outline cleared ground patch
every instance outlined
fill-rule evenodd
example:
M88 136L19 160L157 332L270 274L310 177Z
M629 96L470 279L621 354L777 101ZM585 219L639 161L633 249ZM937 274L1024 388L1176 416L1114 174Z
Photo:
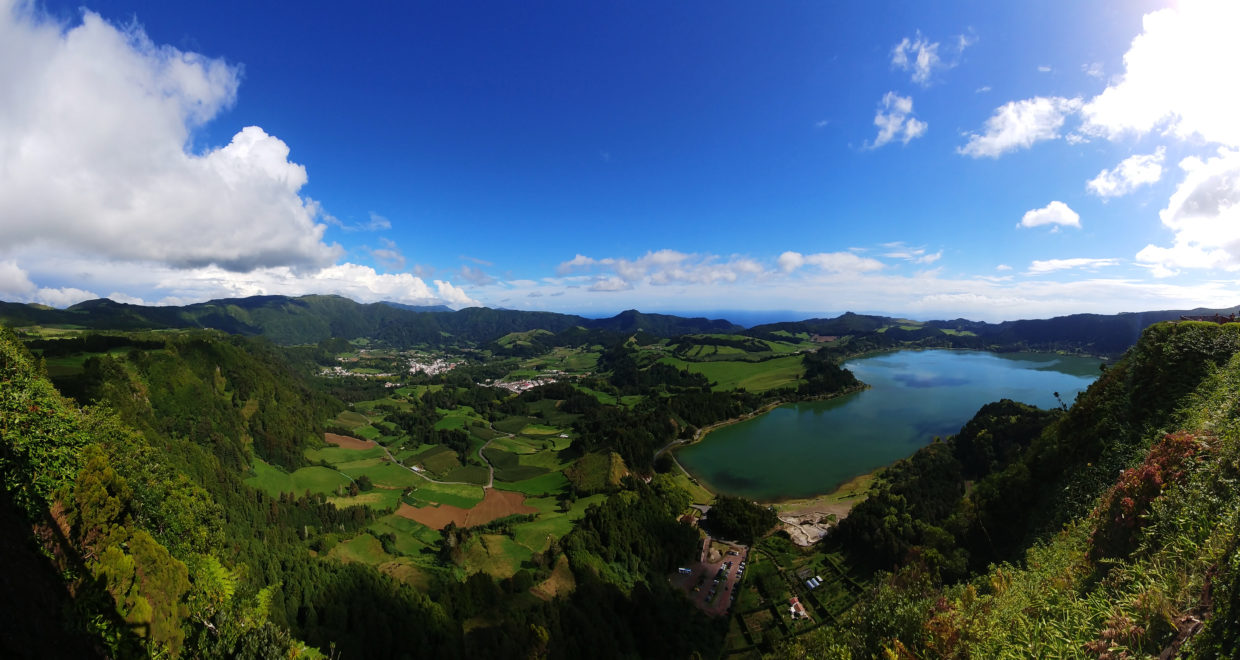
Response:
M328 443L344 449L357 450L371 449L377 446L372 440L366 440L333 433L324 433L324 439Z
M558 596L566 596L576 588L575 580L570 568L567 555L561 554L548 578L531 589L532 594L545 601L549 601Z
M459 527L478 526L509 515L538 513L537 509L524 504L525 495L515 492L490 489L479 503L468 509L449 505L432 506L416 508L403 503L396 514L410 519L437 530L441 530L451 521Z

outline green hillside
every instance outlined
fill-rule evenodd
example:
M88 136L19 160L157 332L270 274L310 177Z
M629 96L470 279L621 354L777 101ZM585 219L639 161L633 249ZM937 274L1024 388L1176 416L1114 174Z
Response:
M1069 408L1046 411L1005 400L986 405L955 435L933 443L882 471L864 498L826 539L807 549L755 528L754 577L741 583L734 610L715 618L692 606L667 578L702 548L698 529L680 522L692 501L673 462L655 458L660 449L703 428L780 401L831 396L863 386L834 357L913 332L890 347L967 336L902 321L813 352L812 339L782 330L778 340L716 332L668 341L641 334L602 345L594 372L516 394L476 382L469 374L523 368L514 357L427 377L401 388L315 376L331 348L280 348L264 339L211 331L67 333L22 341L0 328L0 525L29 537L3 547L17 587L45 593L43 616L12 599L0 613L30 632L0 640L0 655L48 631L65 630L47 654L125 657L319 657L582 657L607 647L617 657L1095 657L1224 656L1240 644L1240 536L1240 324L1156 323ZM788 366L788 384L733 390L693 369ZM558 354L537 344L602 333L576 326L558 335L549 330L497 335L546 361ZM819 617L813 624L779 622L793 593ZM790 576L803 570L826 576L824 591L811 593ZM230 316L261 324L268 302ZM355 360L357 349L341 342L332 345Z

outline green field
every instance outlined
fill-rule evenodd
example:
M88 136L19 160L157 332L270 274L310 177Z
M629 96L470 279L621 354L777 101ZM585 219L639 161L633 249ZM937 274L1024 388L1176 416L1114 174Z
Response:
M498 481L493 485L496 489L520 492L529 495L539 495L564 492L568 485L568 481L562 472L550 472L537 477L521 481L502 483Z
M501 579L510 577L518 571L523 563L532 559L533 551L506 536L498 534L476 534L468 541L464 548L464 566L467 573L481 571Z
M376 465L345 464L338 467L341 471L356 479L363 475L368 476L376 486L401 489L426 483L426 480L407 469L389 462L383 462Z
M302 468L290 474L282 469L256 458L253 465L254 475L244 480L246 484L262 490L273 497L283 493L293 493L300 496L308 490L312 493L332 494L342 487L347 488L352 482L347 476L329 468L317 466Z
M484 455L494 468L494 475L496 480L515 482L534 478L546 473L548 468L531 465L522 465L519 455L499 449L489 447L483 450Z
M520 416L511 416L493 423L493 427L498 431L513 434L519 434L525 427L539 424L541 421L530 417Z
M371 524L369 529L378 534L391 533L396 537L395 547L398 552L415 557L420 557L424 549L433 548L440 537L439 532L409 519L394 515L389 515L383 517Z
M376 537L368 533L363 533L352 539L338 544L329 552L329 556L347 563L353 562L376 565L393 557L384 551L380 542Z
M338 424L347 428L352 429L368 424L369 420L363 415L355 411L348 410L340 412L335 421Z
M400 505L401 490L376 488L370 491L360 493L356 496L350 497L328 496L328 502L339 508L346 508L352 506L365 506L378 510L393 510Z
M480 486L465 484L445 484L423 481L413 492L411 498L416 503L429 503L445 504L469 509L482 500L484 496L484 490Z
M384 456L383 448L375 447L370 449L358 450L348 449L332 446L323 448L309 449L304 452L306 459L313 463L324 461L333 464L340 464L358 460L380 458Z
M484 485L487 483L490 473L488 469L484 467L476 465L469 465L456 468L448 472L444 476L444 480L451 481L465 482L471 484Z
M689 362L673 358L661 358L661 362L679 368L702 374L714 384L713 389L720 391L744 388L749 391L760 392L787 386L795 386L804 371L800 356L789 356L760 362L721 361L717 362Z

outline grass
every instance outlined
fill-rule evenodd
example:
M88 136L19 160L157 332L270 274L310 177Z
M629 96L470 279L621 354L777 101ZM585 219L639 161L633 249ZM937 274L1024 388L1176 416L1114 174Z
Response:
M530 454L519 456L519 464L525 466L539 467L554 471L560 470L567 466L569 462L561 460L559 452L551 450L545 450Z
M445 484L429 482L422 480L412 494L412 498L417 501L451 505L463 508L471 508L483 499L484 493L480 486L464 484Z
M496 489L520 492L529 495L539 495L563 492L568 485L568 481L562 472L551 472L533 478L512 482L497 482L493 485Z
M389 462L384 462L377 465L372 465L352 467L341 466L341 471L356 479L363 475L368 476L376 486L401 489L412 486L416 486L427 482L407 469Z
M363 415L354 411L348 410L341 412L335 420L336 423L350 429L354 429L361 426L368 424L369 420Z
M710 504L714 499L714 494L710 491L696 482L677 464L673 468L672 476L675 483L690 494L693 503L700 504Z
M392 489L375 489L361 493L354 497L343 497L331 496L327 497L328 502L339 508L345 508L353 506L364 506L378 510L395 509L400 504L401 491Z
M498 431L511 434L519 434L525 427L539 424L539 420L523 416L511 416L493 423L493 427Z
M535 446L533 441L525 438L517 437L505 437L494 438L488 447L494 449L499 449L516 454L533 454L541 449Z
M439 475L445 474L461 466L457 453L448 447L441 445L437 445L435 450L429 451L421 454L417 457L417 461L427 470Z
M532 558L533 553L530 549L519 544L506 536L497 534L480 534L471 538L464 549L464 564L467 572L483 571L494 577L502 579L510 577L518 571L522 564Z
M396 515L389 515L381 518L370 525L369 529L377 535L388 533L394 534L396 540L394 545L397 552L407 555L418 556L427 548L433 548L439 537L439 533L416 522Z
M462 466L448 472L444 475L444 479L448 481L458 481L481 485L486 484L490 475L489 471L485 467L471 465L467 466Z
M308 490L312 493L334 494L340 487L348 487L352 482L348 477L332 469L318 466L302 468L290 473L256 458L253 465L254 475L244 480L246 484L261 490L272 496L290 492L300 496Z
M384 455L383 449L378 447L361 450L345 449L340 447L330 446L325 448L307 449L304 453L306 459L313 463L324 461L333 465L365 459L379 458Z
M532 436L555 435L562 433L561 429L556 427L539 424L531 424L524 426L520 432L521 435Z
M352 539L338 544L329 552L329 556L337 559L345 563L361 563L371 565L376 565L392 558L392 556L386 553L378 539L369 533L363 533Z
M401 547L400 537L407 537L415 541L418 547L434 547L441 538L441 532L404 517L393 514L380 518L371 527L382 533L387 532L395 533L398 539L397 548Z
M574 386L580 391L593 396L601 403L605 405L617 405L617 398L613 395L579 385Z
M485 456L495 469L495 479L510 482L520 481L533 478L546 473L548 468L521 464L520 457L516 454L499 449L488 448L483 450Z
M713 389L717 391L740 389L756 392L760 392L796 384L804 372L800 356L789 356L760 362L719 361L713 362L689 362L673 358L662 358L661 362L679 368L702 374L714 384Z
M369 425L364 425L351 429L354 435L360 438L375 441L383 435L381 431L373 426Z

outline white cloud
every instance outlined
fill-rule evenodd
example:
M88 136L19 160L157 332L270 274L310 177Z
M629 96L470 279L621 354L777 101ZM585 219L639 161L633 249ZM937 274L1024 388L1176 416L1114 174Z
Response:
M1008 271L1012 270L1012 266L1005 264L998 264L995 269L998 271Z
M589 288L590 291L603 292L613 292L629 290L633 288L633 284L630 281L614 276L604 278L600 278L593 283Z
M40 288L33 297L35 301L52 307L63 308L80 302L99 298L98 294L73 287L63 287L59 288Z
M1048 73L1052 71L1052 67L1045 65L1041 65L1037 67L1038 71L1042 73Z
M1072 258L1066 259L1033 260L1026 274L1043 274L1062 270L1079 269L1095 269L1108 266L1113 266L1119 263L1117 259L1111 258Z
M932 81L932 77L936 71L949 69L957 66L957 59L945 60L939 54L940 42L932 42L917 31L913 39L906 37L891 50L891 64L894 68L911 72L911 81L928 88ZM972 39L961 34L956 40L954 55L958 58L965 48L973 43Z
M813 266L824 272L833 273L861 273L879 271L884 267L882 263L875 259L858 256L850 252L819 253L806 255L792 251L786 251L778 257L777 264L781 271L789 273L806 265Z
M902 242L885 243L883 247L891 250L883 254L884 257L902 259L913 263L929 265L939 260L942 256L942 250L935 253L927 253L925 247L911 247L907 246Z
M190 269L176 268L163 264L119 261L48 248L21 251L15 261L28 272L30 279L48 289L67 289L75 286L64 282L64 274L74 274L77 286L94 291L109 291L108 297L117 299L121 296L163 304L185 304L213 299L265 295L339 294L362 302L390 300L412 304L445 304L455 307L475 305L479 302L451 283L441 280L428 281L408 273L380 273L370 266L345 263L312 270L284 266L260 268L247 272L230 271L214 265ZM16 298L31 301L47 298L32 292ZM87 290L82 299L99 297Z
M0 261L0 294L12 298L24 298L38 287L30 280L26 271L20 267L13 261Z
M1196 137L1229 146L1240 146L1240 96L1232 82L1235 78L1235 35L1240 29L1240 3L1224 0L1182 0L1178 6L1149 13L1143 17L1143 32L1133 39L1124 57L1124 72L1115 83L1085 105L1082 111L1086 132L1114 139L1128 133L1141 135L1157 129L1166 130L1181 138Z
M1106 198L1126 195L1142 185L1155 183L1161 179L1163 169L1162 166L1165 155L1165 147L1159 147L1153 154L1135 155L1123 160L1112 170L1105 169L1092 180L1087 183L1088 190L1100 197Z
M239 271L262 266L320 267L335 261L341 250L322 241L325 226L314 221L319 205L298 195L308 178L304 167L289 161L287 144L254 126L243 128L227 146L191 153L192 132L235 101L240 69L223 61L152 43L138 26L120 29L86 11L79 26L67 27L37 15L30 4L0 3L0 172L1 243L10 247L45 242L119 259L148 260L189 268L213 264Z
M1023 227L1034 227L1046 225L1055 225L1056 230L1059 226L1068 226L1080 228L1080 216L1063 202L1057 201L1052 201L1045 207L1028 211L1023 216L1018 226Z
M911 97L902 97L894 92L889 92L883 97L874 119L874 124L879 130L875 140L867 145L868 148L877 149L898 138L905 146L912 140L924 134L929 124L913 117L913 103Z
M1010 102L996 109L993 115L985 122L984 134L967 133L968 142L956 151L972 157L988 157L995 158L1007 152L1032 146L1035 142L1057 138L1067 116L1081 108L1081 100L1058 97L1036 97L1031 99Z
M1092 62L1094 63L1084 64L1081 68L1082 72L1089 76L1100 80L1103 76L1103 65L1099 62Z
M584 270L603 270L612 272L620 279L629 283L643 281L657 285L666 285L684 283L730 283L742 278L760 275L765 271L764 267L752 259L734 255L725 261L715 255L704 255L690 254L668 249L648 252L638 259L613 258L595 259L579 254L571 260L560 264L556 271L561 275ZM617 290L612 288L597 288L593 290Z
M1169 276L1177 269L1220 268L1231 271L1240 269L1240 150L1221 149L1216 156L1205 161L1195 158L1187 158L1179 164L1186 176L1160 214L1161 223L1175 234L1171 247L1148 245L1136 255L1137 261L1149 266L1157 266L1156 275Z

